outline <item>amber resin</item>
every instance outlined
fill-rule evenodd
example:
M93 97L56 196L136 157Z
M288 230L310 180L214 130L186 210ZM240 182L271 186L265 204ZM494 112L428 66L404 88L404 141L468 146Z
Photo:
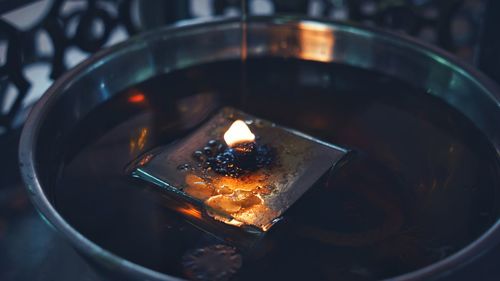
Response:
M132 170L132 176L142 179L163 189L165 193L175 195L176 200L185 200L201 212L216 220L227 224L265 232L277 221L284 212L322 176L334 167L339 160L347 153L345 149L323 142L301 133L275 125L274 123L257 118L232 108L224 108L189 136L175 143L159 148L137 160ZM257 168L243 173L227 174L214 171L209 163L217 154L227 149L223 136L233 122L238 119L243 120L255 135L257 144L272 150L273 158Z

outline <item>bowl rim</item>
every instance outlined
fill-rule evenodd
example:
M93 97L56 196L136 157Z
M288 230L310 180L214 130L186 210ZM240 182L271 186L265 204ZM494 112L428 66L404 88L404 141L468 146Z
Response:
M75 78L91 70L92 66L112 54L158 34L168 34L172 36L186 31L207 29L219 25L239 23L239 18L214 17L210 18L185 20L172 25L152 30L130 38L123 42L102 50L92 55L65 73L50 86L31 110L22 130L19 148L19 168L30 199L43 219L58 232L71 242L73 247L113 269L118 269L123 273L129 276L140 279L169 281L182 279L152 270L116 255L96 244L81 234L67 222L56 210L52 205L43 190L36 171L34 156L34 149L38 135L44 116L56 99L64 92L65 86ZM451 67L472 79L489 97L500 108L500 92L498 86L478 70L443 50L405 35L373 27L362 26L357 24L334 21L327 19L293 16L250 16L248 22L260 22L276 24L293 24L306 23L320 24L332 29L348 29L352 32L369 34L383 37L404 48L408 48L444 59ZM475 259L500 240L500 218L492 226L474 241L446 258L424 267L389 279L394 280L422 280L444 274ZM500 153L497 148L497 155Z

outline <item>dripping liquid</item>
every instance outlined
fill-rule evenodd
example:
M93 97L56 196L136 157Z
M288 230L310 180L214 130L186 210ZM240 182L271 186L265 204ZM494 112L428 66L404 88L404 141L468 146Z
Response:
M248 13L247 0L241 0L241 13L240 17L241 35L240 54L241 58L241 64L240 75L241 87L240 91L242 100L241 103L244 105L248 95L247 92L246 64L247 56L248 55L247 44L248 37L247 36L247 21Z

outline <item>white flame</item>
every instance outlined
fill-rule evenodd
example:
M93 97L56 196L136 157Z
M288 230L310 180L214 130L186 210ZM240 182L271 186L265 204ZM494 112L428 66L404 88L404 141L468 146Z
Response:
M225 133L224 135L224 139L227 145L231 147L239 143L246 142L253 142L255 139L255 135L251 132L249 128L245 123L244 121L240 120L236 120Z

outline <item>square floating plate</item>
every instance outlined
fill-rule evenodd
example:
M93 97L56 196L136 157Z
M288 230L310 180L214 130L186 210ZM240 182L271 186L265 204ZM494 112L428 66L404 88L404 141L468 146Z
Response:
M347 150L293 130L285 128L226 106L187 137L169 145L155 149L134 162L131 175L150 183L162 190L165 194L182 201L197 213L207 214L213 220L256 232L265 232L279 219L281 215L326 173L330 170L347 154ZM193 152L202 149L211 140L216 140L222 143L224 134L233 122L239 119L245 121L257 138L258 143L268 145L274 149L275 159L272 165L236 178L219 174L207 169L193 158ZM206 228L206 220L200 228Z

